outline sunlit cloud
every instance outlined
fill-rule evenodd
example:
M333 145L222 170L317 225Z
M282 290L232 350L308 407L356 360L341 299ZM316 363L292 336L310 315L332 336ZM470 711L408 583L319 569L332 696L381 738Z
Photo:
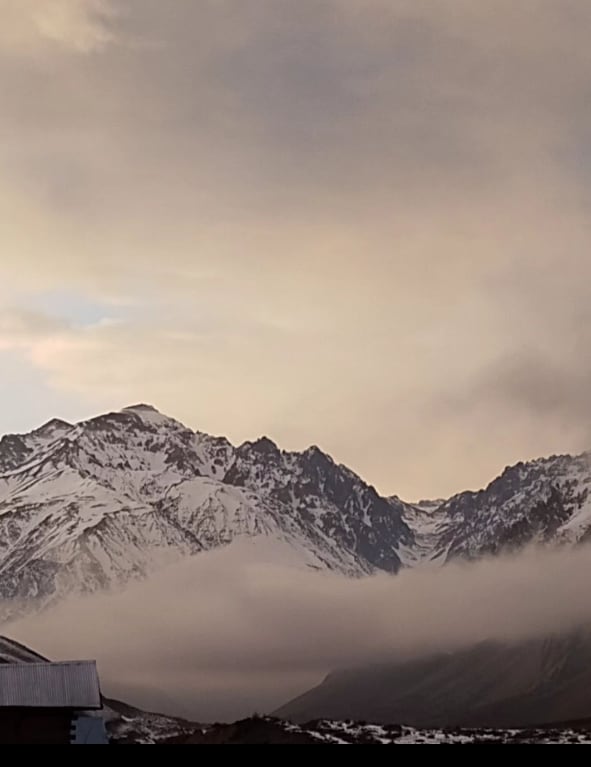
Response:
M318 443L388 493L438 496L487 482L503 465L533 455L587 448L586 360L590 230L587 85L591 62L586 36L591 9L581 2L354 2L199 2L124 0L120 3L2 1L0 89L4 93L0 191L0 300L4 306L42 314L46 308L18 296L64 294L111 307L101 325L77 323L67 305L50 313L68 325L16 349L63 395L85 393L96 409L147 400L190 424L242 440L265 431L288 449ZM571 371L577 393L570 406L544 412L530 404L555 398L556 375L536 377L530 399L526 360L536 360L536 369Z

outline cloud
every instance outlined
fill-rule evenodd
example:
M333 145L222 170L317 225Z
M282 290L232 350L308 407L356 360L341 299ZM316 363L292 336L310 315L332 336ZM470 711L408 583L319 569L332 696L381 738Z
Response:
M52 318L37 312L29 312L16 309L14 310L6 310L0 313L0 343L10 348L21 345L27 346L36 340L45 338L55 332L61 331L67 326L57 318Z
M254 541L242 541L171 567L120 593L67 602L47 612L4 627L2 631L55 658L91 656L98 658L104 693L121 695L146 705L203 719L230 718L275 707L320 680L326 672L340 667L418 656L435 651L456 649L487 639L514 641L564 632L590 623L591 605L580 584L586 580L591 556L587 548L551 552L529 551L517 557L446 566L443 570L409 570L395 577L384 575L353 580L334 575L300 571L282 565L281 549L271 558Z
M536 412L489 397L486 419L473 407L444 406L457 392L470 392L500 361L527 354L583 376L584 356L568 347L584 323L590 263L588 138L591 120L585 96L591 63L585 32L591 20L591 10L585 2L382 2L183 2L179 0L125 0L119 4L92 3L13 3L6 6L13 40L1 71L4 135L0 156L1 300L13 306L21 295L65 290L100 301L121 294L141 308L124 327L75 331L75 345L54 355L35 355L39 371L64 393L85 390L97 407L147 400L198 427L244 439L264 430L288 448L319 442L385 491L409 496L440 495L488 481L500 466L528 455L585 448L579 413L565 407L546 420ZM35 47L34 64L13 53ZM93 55L68 55L82 48Z
M0 312L0 350L7 351L19 350L23 352L31 362L42 368L49 364L51 360L63 354L74 350L84 344L85 328L81 332L64 320L58 317L54 317L38 312L14 309ZM92 349L92 339L89 338L85 345ZM96 327L102 327L100 322Z
M0 0L0 13L2 17L2 26L0 30L0 53L27 54L39 53L45 46L54 44L66 50L78 53L88 53L101 50L115 39L110 28L110 23L114 17L114 8L110 0Z
M497 409L501 406L513 412L520 411L537 418L554 419L557 424L579 421L587 439L590 435L587 420L591 404L591 367L566 359L559 353L553 358L526 348L519 353L503 358L486 370L470 391L461 393L457 406L466 408L476 407Z

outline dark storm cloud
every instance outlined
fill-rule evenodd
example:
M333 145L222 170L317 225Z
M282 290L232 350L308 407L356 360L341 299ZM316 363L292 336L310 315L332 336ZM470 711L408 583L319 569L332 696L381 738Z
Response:
M591 366L584 351L581 359L570 359L523 348L501 358L495 363L487 367L472 381L440 400L434 407L435 418L442 415L483 412L503 414L503 423L509 424L521 419L541 420L558 435L565 430L576 434L579 447L587 450L591 444L591 431L589 420L591 409ZM507 437L511 439L510 428L506 427L508 432Z

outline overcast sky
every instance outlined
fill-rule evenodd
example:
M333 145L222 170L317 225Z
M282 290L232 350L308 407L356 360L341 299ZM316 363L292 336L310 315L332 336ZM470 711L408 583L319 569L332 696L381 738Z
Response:
M240 441L266 433L287 449L316 443L384 491L410 498L441 495L484 484L507 464L531 456L590 448L591 112L591 3L584 0L75 0L0 0L0 365L0 432L28 429L54 416L74 419L144 400L194 427Z

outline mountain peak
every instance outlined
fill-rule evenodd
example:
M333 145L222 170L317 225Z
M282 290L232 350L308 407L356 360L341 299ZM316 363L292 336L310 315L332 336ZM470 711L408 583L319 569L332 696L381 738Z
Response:
M33 433L38 435L56 431L67 430L73 428L73 425L70 423L58 418L53 418L45 423L41 426L34 430Z
M262 436L253 441L246 441L239 447L252 450L257 453L263 455L272 455L280 452L279 448L276 443L266 436Z
M139 403L132 405L128 406L122 409L122 412L154 413L157 414L162 415L158 409L152 405L144 403Z
M76 423L64 439L55 424L46 427L49 433L7 437L0 443L0 472L2 479L0 530L0 621L74 593L89 593L123 585L182 558L249 538L265 560L281 547L294 565L358 576L379 570L395 572L401 567L397 549L413 536L400 514L344 467L328 465L322 453L313 449L306 454L283 452L268 436L234 447L227 440L197 433L143 402Z
M303 451L302 455L306 457L311 458L321 459L334 463L333 459L319 447L316 444L311 445Z
M162 413L156 408L149 404L140 403L123 408L120 413L137 416L145 423L153 427L164 426L179 428L185 428L182 424L171 417Z

